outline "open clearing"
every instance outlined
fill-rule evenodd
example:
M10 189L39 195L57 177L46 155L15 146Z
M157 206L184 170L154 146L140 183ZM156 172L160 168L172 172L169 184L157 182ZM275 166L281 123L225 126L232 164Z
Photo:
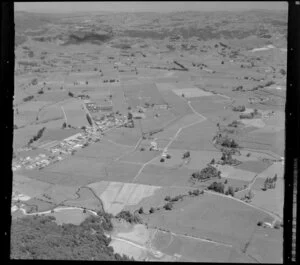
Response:
M175 233L185 234L210 239L222 243L232 244L239 247L243 246L249 239L256 228L257 222L269 217L264 213L237 201L224 197L221 201L218 195L204 193L204 195L186 200L175 205L171 211L162 210L146 216L143 218L149 227L158 227L169 230Z
M110 213L116 214L120 212L126 205L136 205L144 198L151 197L157 189L160 189L160 187L154 186L135 184L130 183L114 182L110 182L102 181L98 183L93 183L89 185L89 186L101 200L103 202L104 210Z

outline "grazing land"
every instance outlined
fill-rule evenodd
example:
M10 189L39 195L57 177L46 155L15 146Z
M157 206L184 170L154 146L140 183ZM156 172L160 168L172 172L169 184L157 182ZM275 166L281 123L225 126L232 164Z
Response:
M73 259L163 261L200 262L282 263L283 240L284 160L285 118L287 14L283 12L254 10L237 12L116 13L40 14L15 11L16 28L13 148L12 241L12 257L36 259Z

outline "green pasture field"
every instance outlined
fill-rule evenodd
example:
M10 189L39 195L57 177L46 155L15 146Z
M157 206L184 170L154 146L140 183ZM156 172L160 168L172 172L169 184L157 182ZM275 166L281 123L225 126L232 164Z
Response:
M69 200L74 199L78 196L75 194L78 188L73 186L57 185L52 185L52 186L41 194L35 197L38 199L45 200L51 202L56 205L61 203L66 200Z
M221 198L217 195L209 194L205 194L192 198L184 200L175 205L171 211L163 210L143 217L144 221L151 227L158 227L169 230L175 233L185 234L209 239L224 243L231 244L237 247L243 247L257 228L257 222L263 220L269 216L264 213L237 201L224 197Z
M172 169L165 167L162 164L161 166L149 164L145 166L145 167L141 173L135 181L137 183L145 184L149 185L166 186L173 186L171 185L180 186L184 186L188 185L188 181L191 175L194 171L186 168L182 168Z
M140 128L139 126L139 122L135 120L134 123L135 123L135 127L133 128L119 127L121 128L115 128L111 130L106 134L105 138L113 141L117 143L118 144L124 145L135 146L138 141L141 137L142 133Z
M170 240L165 245L161 245L158 249L168 255L172 256L176 254L180 255L190 261L199 262L224 262L229 261L230 256L231 252L231 248L226 246L216 245L212 243L206 242L202 242L196 239L192 238L186 238L182 236L174 235L172 233ZM159 231L159 232L155 234L154 242L152 244L156 247L156 238L158 233L164 233Z
M250 133L243 137L238 137L237 140L240 146L244 147L246 149L248 148L260 150L266 150L271 151L281 156L284 156L284 145L285 139L284 134L285 132L283 131L271 133L261 133L254 131Z
M122 87L118 86L114 86L109 89L112 96L112 103L114 112L118 111L124 115L128 113L128 105L125 97L124 96L123 90Z
M160 92L165 102L167 102L170 107L171 107L170 110L173 114L177 116L186 115L192 113L192 111L185 100L182 98L181 98L175 94L171 91L167 90L165 90Z
M148 110L146 113L146 118L141 120L141 122L142 128L144 132L149 132L155 130L157 130L169 125L171 121L175 119L176 117L168 110L159 109L155 110ZM156 114L160 115L157 117L153 116Z
M65 171L63 172L46 170L47 167L42 170L22 170L22 174L29 177L42 181L46 183L55 184L65 186L69 186L78 187L94 182L102 180L104 176L102 175L105 174L101 171L102 167L98 164L95 163L91 165L95 168L96 173L92 170L83 170L78 173L71 172L71 173ZM87 166L84 164L82 165L86 168ZM53 165L60 165L57 163ZM70 166L73 167L72 163ZM52 166L47 166L50 167Z
M65 91L59 90L61 91L49 91L45 90L44 93L45 94L39 94L37 97L38 101L58 102L69 98L68 93Z
M253 172L257 173L261 173L262 172L270 166L270 164L262 161L246 161L237 166L235 168L239 169Z
M39 117L39 121L49 121L55 119L60 119L64 118L63 113L60 107L61 106L55 105L51 105L51 106L43 108L44 109L40 111L38 117Z
M77 151L75 156L76 156L89 159L89 158L93 158L98 160L99 161L107 161L113 159L114 159L127 152L131 150L131 147L124 146L115 144L105 140L101 140L100 142L94 143L84 148Z
M83 213L83 210L79 209L67 209L65 210L61 210L61 211L48 214L49 216L53 216L56 218L55 222L59 225L61 225L65 223L71 223L69 224L79 225L87 218L92 214L88 213Z
M81 101L75 100L77 101L69 102L63 105L63 108L66 114L67 118L67 123L73 126L78 127L85 126L89 125L86 117L86 113L83 107L83 103Z
M26 176L27 175L14 174L13 177L13 190L14 192L18 192L26 195L32 198L37 196L41 194L50 188L51 188L52 185L39 180L33 179Z
M52 209L55 205L51 202L48 202L48 201L35 198L31 198L31 199L25 202L25 206L26 205L30 207L34 207L34 211L39 212L47 211Z
M14 131L13 148L16 149L25 146L32 137L37 134L37 133L40 129L44 127L44 125L29 125L25 127L15 130Z
M41 138L40 137L40 142L53 141L60 141L73 135L81 132L81 130L79 129L75 129L71 128L61 129L61 125L62 126L64 121L62 119L60 122L59 120L60 127L55 128L55 129L50 128L45 130Z
M172 149L193 150L200 150L202 151L207 150L211 151L216 150L212 142L213 135L214 137L217 129L215 124L214 124L210 121L206 120L198 124L196 124L182 130L175 141L171 144L170 148Z
M246 254L250 255L255 258L258 262L263 263L275 263L282 264L283 260L283 233L282 228L278 230L277 229L258 227L257 228L247 249Z
M85 187L81 187L77 192L76 195L77 193L78 198L71 200L64 201L63 205L70 206L85 208L97 211L102 210L102 204L99 199L99 198L94 195L90 189Z
M138 148L138 150L123 157L120 161L120 162L124 162L124 163L128 162L137 163L145 163L149 161L160 154L160 152L158 151L150 151L146 149L144 150L146 151L140 151Z

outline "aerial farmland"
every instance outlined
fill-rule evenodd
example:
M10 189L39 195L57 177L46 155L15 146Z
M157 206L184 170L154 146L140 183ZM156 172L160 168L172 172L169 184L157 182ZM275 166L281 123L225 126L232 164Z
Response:
M14 103L13 186L11 215L14 223L34 215L50 218L60 227L70 224L86 228L89 219L109 217L110 229L101 228L114 252L129 259L144 261L282 263L283 242L284 156L286 45L287 18L285 12L278 13L276 17L259 10L246 13L224 13L219 17L211 13L192 12L188 15L184 13L129 13L56 16L47 15L47 23L33 13L16 13L16 36L26 36L26 40L15 45L16 57ZM22 20L33 21L26 26L22 24ZM91 236L98 232L93 225ZM150 23L156 23L155 30ZM263 29L258 26L261 21Z

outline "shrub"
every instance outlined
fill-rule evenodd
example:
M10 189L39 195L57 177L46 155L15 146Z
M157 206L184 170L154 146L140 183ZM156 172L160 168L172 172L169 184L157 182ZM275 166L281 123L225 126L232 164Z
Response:
M172 210L173 206L174 205L170 202L167 203L162 207L166 210Z
M149 211L150 214L155 212L155 210L152 206Z
M234 191L233 187L229 186L227 191L229 196L230 194L233 198L234 196Z
M169 155L168 153L166 156L167 159L170 159L171 157L170 153Z
M38 91L38 94L44 94L44 91L42 89Z
M139 214L143 214L144 212L143 207L140 207L140 209L138 211Z
M235 106L231 109L234 111L241 112L245 111L245 109L246 109L244 105L239 105L241 106Z
M74 94L72 92L68 92L68 94L70 97L74 97Z
M166 159L162 158L161 157L160 162L164 162L165 160Z
M190 153L191 152L187 151L183 154L183 159L190 157Z
M263 223L260 221L256 224L259 226L262 226Z
M171 199L171 197L170 196L166 196L164 200L166 201L170 201Z
M208 165L208 166L200 171L195 171L197 172L192 173L192 178L198 180L203 181L207 180L211 178L215 178L220 176L220 173L218 173L219 171L214 167L210 165Z
M137 217L139 216L133 214L128 211L124 211L124 210L120 212L116 215L116 218L124 219L126 221L130 223L140 223L142 222L140 218L141 217Z
M212 183L212 184L208 186L208 189L211 190L221 193L224 193L224 184L220 182L219 183L215 182Z

